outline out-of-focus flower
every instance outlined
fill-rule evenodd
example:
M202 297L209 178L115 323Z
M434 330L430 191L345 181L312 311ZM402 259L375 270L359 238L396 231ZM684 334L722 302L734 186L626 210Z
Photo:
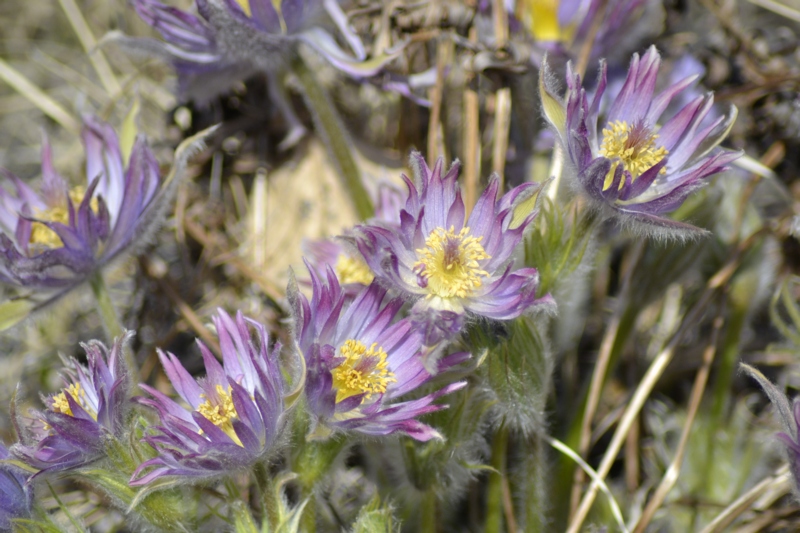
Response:
M50 147L45 139L42 154L42 193L38 194L21 180L9 172L1 172L12 189L0 188L0 281L31 289L47 289L64 292L86 280L94 273L142 240L158 220L156 199L161 187L158 164L143 137L139 135L133 147L127 169L124 168L118 139L111 126L88 116L85 120L82 138L85 147L87 183L70 189L66 181L53 169Z
M415 327L426 329L425 342L429 347L456 335L463 325L466 313L495 320L514 319L533 306L554 305L549 295L537 299L538 274L534 268L523 268L513 271L512 255L537 212L532 209L520 217L517 208L521 202L538 193L540 187L532 183L520 185L498 200L499 180L494 176L467 219L457 180L459 166L456 162L443 178L441 157L431 171L419 152L410 156L417 183L404 176L409 192L405 207L400 213L400 227L374 223L356 227L354 240L378 281L405 296L417 300L411 312Z
M0 463L0 531L12 531L12 520L19 518L26 518L30 516L33 498L32 487L27 483L28 477L18 469L8 464ZM4 444L0 442L0 462L11 458L9 451Z
M784 431L776 435L785 444L786 457L793 480L795 497L800 500L800 397L794 399L793 403L790 403L785 393L777 387L756 368L741 362L739 367L748 375L757 381L767 395L777 411Z
M563 60L576 59L581 55L588 52L586 59L592 62L602 57L620 57L620 53L628 54L631 50L637 48L647 34L657 32L664 17L662 3L652 0L517 0L511 10L534 38L535 48L532 58L535 64L540 65L543 52L547 52L551 59L558 58Z
M364 261L357 249L340 239L323 239L314 241L307 241L303 243L303 250L305 258L318 276L324 277L328 267L333 268L340 283L350 296L354 296L362 288L370 284L375 277L369 267ZM400 214L403 204L403 196L399 189L387 183L381 183L378 188L375 206L375 217L369 220L381 221L390 226L400 227Z
M129 331L116 338L110 350L96 339L80 346L86 351L88 366L83 366L74 359L68 361L64 373L66 387L59 393L43 399L47 409L43 411L30 411L34 418L27 420L15 416L22 442L12 446L11 453L41 471L37 474L75 469L105 457L107 440L111 438L119 439L124 435L131 391L131 383L123 352L134 333Z
M694 76L683 79L654 96L660 57L654 46L641 57L634 54L627 77L619 93L610 104L607 112L601 113L601 102L607 84L605 63L601 62L598 86L591 100L582 87L580 77L568 67L566 100L563 104L551 86L550 74L545 63L540 84L540 93L546 117L555 128L564 147L569 165L566 171L577 177L578 187L595 205L619 217L620 221L638 231L663 236L681 237L702 231L693 226L660 216L679 207L689 194L701 187L704 179L726 169L726 165L739 157L741 153L718 150L712 152L730 131L736 115L734 106L729 114L703 123L713 104L713 93L698 96L663 124L659 124L659 119L671 101L694 81Z
M180 91L184 98L191 98L201 103L255 72L279 73L287 68L295 56L299 43L307 44L337 69L356 79L368 78L379 72L387 62L396 56L396 49L368 60L363 43L351 27L336 0L283 0L277 3L270 0L195 0L198 16L163 4L156 0L133 0L134 7L143 20L161 33L165 42L142 38L114 37L125 46L162 57L174 64L180 79ZM279 88L280 81L270 79L272 96L290 121L296 120ZM350 47L350 52L343 50L327 28L332 22Z
M222 353L222 366L202 343L198 342L208 376L198 381L190 375L173 354L158 351L162 365L175 390L189 408L183 407L164 394L146 385L141 385L153 398L138 398L139 402L156 410L160 418L159 433L145 437L145 441L155 448L160 455L141 464L133 474L130 484L135 486L149 483L163 476L174 476L201 479L224 475L234 471L248 468L269 457L286 421L283 397L283 380L278 363L280 343L270 350L268 337L264 326L238 313L235 320L220 309L214 319ZM252 340L249 327L254 327L256 340ZM156 467L145 475L139 475L150 467Z
M349 430L371 435L384 435L401 432L423 442L440 436L433 428L415 419L421 415L447 407L433 404L434 400L464 386L466 382L457 382L418 399L401 402L393 401L423 384L432 377L422 364L422 335L405 319L392 323L403 303L399 297L385 302L386 290L375 283L362 289L349 306L345 306L345 296L331 268L327 270L327 282L322 282L313 269L309 268L312 280L312 298L310 302L291 285L289 295L294 315L296 345L305 359L307 368L306 389L309 410L316 422L309 437L324 437L336 430ZM443 370L468 358L468 353L458 353L441 360L438 369Z

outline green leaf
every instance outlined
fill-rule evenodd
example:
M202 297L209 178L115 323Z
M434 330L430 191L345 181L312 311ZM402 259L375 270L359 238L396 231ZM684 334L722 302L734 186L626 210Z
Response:
M400 524L394 519L392 507L388 505L381 504L379 496L375 495L360 511L353 525L352 533L393 533L401 531Z
M0 305L0 331L4 331L17 324L29 316L36 306L35 302L25 299L18 299L5 302Z

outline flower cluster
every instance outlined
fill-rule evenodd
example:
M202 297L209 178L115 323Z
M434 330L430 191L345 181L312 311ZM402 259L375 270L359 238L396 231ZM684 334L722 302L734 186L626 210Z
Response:
M616 216L624 223L646 233L680 237L700 232L699 228L661 216L679 207L689 195L703 185L703 180L726 169L729 164L741 155L737 152L714 150L729 132L736 115L735 108L726 116L709 117L713 102L713 93L698 96L661 125L661 116L674 98L691 85L694 77L685 78L654 95L661 56L652 46L641 58L635 53L622 88L605 109L603 104L607 83L606 63L601 63L598 85L591 99L581 85L580 76L569 70L567 74L567 93L564 103L557 97L551 83L546 61L540 79L540 91L545 115L558 134L579 189L596 206Z
M86 153L86 183L71 188L53 167L51 151L45 138L42 153L42 193L38 194L11 172L3 172L10 188L0 188L0 281L27 288L63 293L86 280L94 273L120 256L143 238L157 221L158 195L161 188L159 167L143 136L137 137L126 169L123 164L119 141L111 126L92 117L85 117L82 138Z

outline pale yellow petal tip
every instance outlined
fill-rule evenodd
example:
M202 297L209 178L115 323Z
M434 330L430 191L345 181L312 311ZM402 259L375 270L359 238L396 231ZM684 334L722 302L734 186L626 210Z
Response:
M539 89L542 107L545 117L557 130L560 136L564 139L566 126L566 110L560 99L552 95L547 88L545 79L549 73L546 56L542 63L542 67L539 73Z

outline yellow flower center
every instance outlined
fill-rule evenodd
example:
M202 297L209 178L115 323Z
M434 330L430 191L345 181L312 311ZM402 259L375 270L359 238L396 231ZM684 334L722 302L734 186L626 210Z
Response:
M51 248L59 247L63 245L59 236L52 230L42 223L34 222L31 227L30 244ZM61 205L35 214L36 218L50 222L57 222L65 225L69 223L69 210L67 205ZM85 194L85 188L81 186L77 186L69 191L69 199L76 208L80 205L84 198ZM90 202L90 208L96 213L98 209L98 202L95 196Z
M80 383L73 383L57 395L52 398L51 408L53 412L65 414L70 416L74 416L66 395L69 394L73 399L79 405L95 420L97 420L97 413L90 407L86 401L86 393L83 389Z
M659 137L640 122L629 126L626 121L615 121L608 124L608 127L603 130L603 140L599 151L602 156L611 159L619 158L618 162L614 161L605 178L603 190L608 190L612 185L616 168L621 164L630 174L633 181L653 166L661 161L669 153L665 148L656 146L655 140ZM625 180L620 180L619 189L623 187ZM663 174L667 171L663 167L659 173Z
M393 372L388 369L387 354L377 343L373 343L369 348L363 343L354 339L348 339L340 348L340 357L344 358L343 362L332 371L333 387L337 390L336 403L340 402L348 397L366 393L365 399L370 398L373 394L385 392L389 383L396 382Z
M243 446L242 442L236 434L232 423L234 419L239 418L232 399L231 392L232 389L229 385L227 391L220 385L216 385L216 398L209 398L206 394L201 394L201 398L205 398L207 400L197 408L198 412L228 435L238 446Z
M341 284L354 283L359 283L364 285L368 285L373 281L374 276L366 263L360 259L351 257L343 253L339 255L335 267L335 271L339 279Z
M481 269L478 261L490 258L480 243L483 237L469 236L469 228L465 227L457 234L452 225L449 230L439 227L432 231L425 242L426 248L416 250L419 259L414 266L414 271L427 280L428 298L435 296L446 298L465 298L482 285L482 278L490 276L487 271Z

